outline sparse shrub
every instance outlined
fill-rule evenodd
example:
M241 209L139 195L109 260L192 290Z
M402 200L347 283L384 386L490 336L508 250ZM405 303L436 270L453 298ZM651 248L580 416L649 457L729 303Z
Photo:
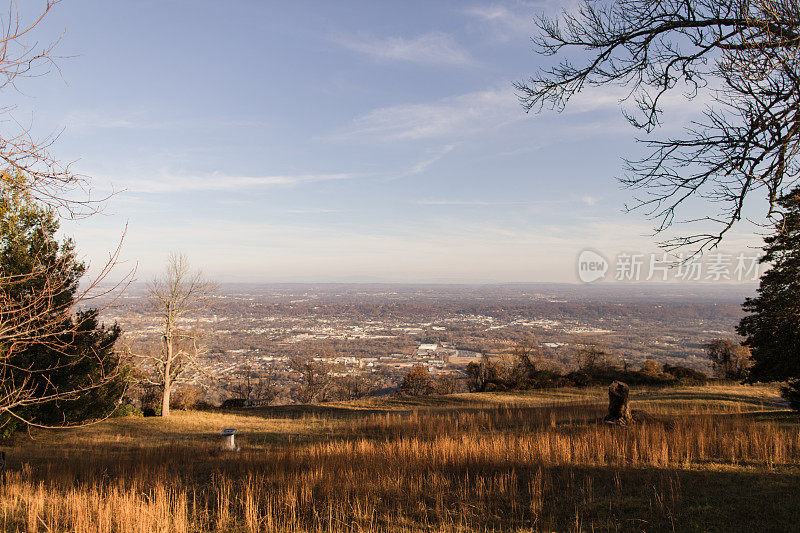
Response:
M615 381L619 381L632 385L665 386L679 384L704 384L708 382L708 376L702 372L678 365L664 365L654 360L645 361L640 370L631 370L629 364L625 359L609 357L606 351L594 345L589 345L578 350L575 355L579 368L565 374L557 369L545 366L540 358L533 362L529 355L536 352L518 346L512 353L514 359L510 362L505 362L485 356L478 362L468 363L466 370L466 383L468 391L473 392L554 388L567 386L582 387L597 385L607 385Z
M604 369L609 365L606 351L596 346L590 345L578 349L577 354L577 361L579 370L588 375L595 374Z
M483 378L483 370L480 363L471 362L466 365L467 383L469 392L482 392L485 386L485 381Z
M203 395L202 389L196 386L182 386L182 387L175 389L170 398L170 407L175 409L186 410L191 410L199 403Z
M508 386L502 382L498 381L499 382L491 382L487 384L485 391L488 392L501 392L509 390Z
M568 386L571 384L567 378L562 374L554 370L545 369L541 370L536 370L533 375L529 377L529 388L536 389L554 388Z
M572 384L578 387L585 387L590 385L592 380L591 376L587 373L582 371L577 371L575 372L570 372L566 377Z
M245 399L241 398L229 398L224 401L221 406L222 409L240 409L245 407Z
M202 399L194 405L193 410L198 411L209 411L217 408L217 405L209 402L204 399Z
M529 388L531 380L536 371L536 366L531 359L531 355L535 352L529 345L519 344L512 350L513 367L509 373L509 385L521 389Z
M646 375L653 376L657 376L663 373L662 372L663 366L658 362L654 360L648 360L643 363L640 372Z
M138 401L143 412L149 409L155 410L160 407L161 397L157 387L153 386L142 386L138 392Z
M131 417L143 417L143 412L129 402L123 402L114 411L111 416L112 418Z
M671 375L683 383L698 384L704 384L709 381L709 377L703 372L680 365L675 365L665 364L663 368L664 373Z
M436 394L453 394L459 391L459 381L451 374L445 374L437 377L434 381L434 390Z

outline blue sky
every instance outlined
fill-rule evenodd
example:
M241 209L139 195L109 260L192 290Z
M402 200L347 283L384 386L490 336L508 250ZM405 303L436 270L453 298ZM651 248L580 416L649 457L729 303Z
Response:
M94 195L117 191L100 215L63 225L88 261L101 264L128 223L123 256L143 280L160 271L170 251L182 251L210 276L225 281L575 281L575 257L587 246L610 255L627 250L647 252L655 248L644 213L622 213L632 195L613 179L622 169L621 156L636 155L635 131L625 123L619 108L620 91L613 87L580 95L564 113L524 114L510 84L533 73L545 60L532 52L533 15L557 7L556 2L291 2L176 0L112 2L96 0L64 0L45 21L36 35L42 42L64 32L58 49L61 74L25 81L20 95L5 95L18 105L13 116L42 133L64 129L53 151L93 178ZM678 98L668 102L673 129L691 116L692 108ZM735 251L759 242L745 226L728 240Z

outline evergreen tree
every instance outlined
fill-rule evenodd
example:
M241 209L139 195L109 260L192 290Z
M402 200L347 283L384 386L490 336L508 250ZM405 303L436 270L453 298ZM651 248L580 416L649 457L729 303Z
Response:
M800 186L780 198L779 205L783 213L781 220L775 225L775 233L765 238L764 255L760 261L772 265L762 276L756 297L746 299L743 309L750 314L741 320L737 330L744 338L752 353L753 366L749 370L749 381L788 381L790 385L783 390L796 409L800 409L800 353Z
M28 341L20 344L0 343L0 385L4 394L0 406L0 422L6 435L28 422L46 425L66 425L110 414L124 391L125 381L113 346L121 332L117 324L107 328L99 323L97 309L72 311L85 265L76 259L74 244L70 238L59 242L56 235L60 224L53 212L39 207L16 188L5 186L0 199L0 274L3 304L0 314L0 323L14 322L20 309L25 309Z

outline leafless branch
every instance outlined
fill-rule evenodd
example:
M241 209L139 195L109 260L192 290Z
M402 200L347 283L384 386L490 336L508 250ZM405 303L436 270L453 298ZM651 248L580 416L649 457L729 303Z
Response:
M691 246L697 253L717 246L728 231L742 219L746 201L755 191L769 202L767 217L775 216L776 200L800 178L797 155L800 144L800 6L797 0L617 0L610 2L586 0L577 11L565 12L558 19L539 18L540 33L534 40L540 53L550 57L579 50L589 58L579 64L566 60L541 71L526 82L514 84L525 111L547 108L564 109L571 97L587 87L623 85L637 112L625 114L632 125L650 134L660 125L664 95L680 89L688 100L704 91L711 97L702 118L688 126L681 138L647 138L642 141L651 151L644 158L627 161L627 171L620 182L638 192L631 209L643 209L654 221L657 234L673 226L678 209L690 199L700 198L716 206L716 212L703 218L719 228L712 232L667 239L660 244L668 248Z

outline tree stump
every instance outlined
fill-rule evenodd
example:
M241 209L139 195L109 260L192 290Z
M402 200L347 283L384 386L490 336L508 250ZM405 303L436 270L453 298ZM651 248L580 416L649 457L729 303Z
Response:
M615 380L609 387L609 401L608 414L604 417L604 421L608 423L625 425L632 420L629 408L629 387L624 383Z

